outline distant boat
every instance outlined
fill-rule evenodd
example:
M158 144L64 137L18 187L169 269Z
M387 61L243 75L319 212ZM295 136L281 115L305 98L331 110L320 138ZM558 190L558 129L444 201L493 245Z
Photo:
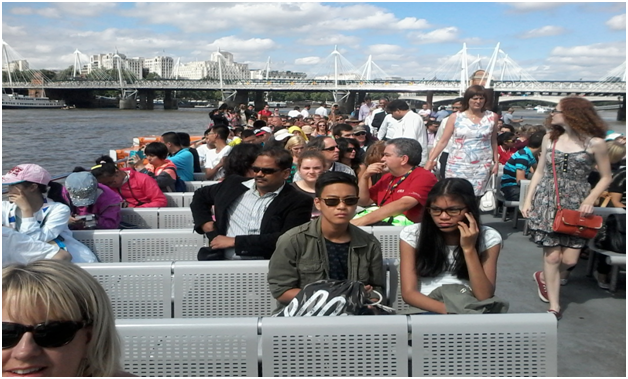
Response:
M19 95L14 93L12 94L6 94L2 93L2 109L61 109L66 105L58 100L52 100L47 97L34 97Z
M546 107L538 105L533 108L534 109L538 112L536 113L547 113L551 111L553 109L549 107Z

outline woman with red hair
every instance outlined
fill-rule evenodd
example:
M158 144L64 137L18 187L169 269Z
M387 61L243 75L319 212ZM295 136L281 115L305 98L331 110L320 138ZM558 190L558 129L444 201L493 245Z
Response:
M594 203L611 182L611 173L608 155L604 139L607 127L603 120L597 114L591 102L582 97L563 97L546 121L550 131L544 138L537 168L532 178L522 209L522 215L528 219L528 224L535 242L544 249L544 270L533 273L542 302L549 302L549 312L555 315L558 320L562 317L559 301L560 284L566 284L567 270L575 266L586 240L575 236L553 232L552 225L557 210L556 191L554 181L553 162L556 170L560 206L565 209L578 210L585 216L593 213ZM586 180L596 163L601 178L593 189Z

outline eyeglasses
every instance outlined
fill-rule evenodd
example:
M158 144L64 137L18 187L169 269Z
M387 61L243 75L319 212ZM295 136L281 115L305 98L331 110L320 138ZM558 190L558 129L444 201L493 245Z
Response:
M348 206L353 206L358 204L359 198L357 197L347 197L343 199L339 198L321 198L325 204L325 205L330 207L334 207L338 206L341 202Z
M554 108L551 112L552 114L556 113L558 114L563 113L563 111L559 111L555 109Z
M360 132L356 132L355 131L354 136L365 136L366 134L366 132L364 131L358 131Z
M427 209L429 213L434 216L438 216L442 214L443 211L449 215L450 216L456 216L460 215L461 211L467 209L465 208L449 208L443 209L436 207L431 207Z
M270 175L278 172L282 170L281 169L273 168L263 168L254 166L250 168L252 169L254 173L262 172L262 174L266 175Z
M321 149L324 151L334 151L339 148L338 147L337 145L334 146L333 146L326 148Z
M70 321L63 322L53 321L54 322L43 323L32 326L28 326L16 323L6 322L2 322L2 348L5 349L11 348L16 346L26 332L32 332L34 341L37 345L43 348L54 348L63 346L72 341L78 331L87 325L86 323Z

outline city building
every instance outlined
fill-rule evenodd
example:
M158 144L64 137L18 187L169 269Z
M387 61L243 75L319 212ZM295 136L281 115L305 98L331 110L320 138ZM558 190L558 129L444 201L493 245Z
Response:
M161 78L166 79L170 79L172 74L174 65L174 61L172 57L160 56L156 56L158 57L144 59L143 66L146 70L147 68L150 73L155 73Z
M210 56L210 60L190 62L186 64L182 64L175 68L176 78L194 80L199 80L205 78L218 79L222 76L223 80L244 79L249 79L250 75L248 65L234 62L232 53L224 51L213 52Z
M307 74L302 72L283 71L269 70L268 73L268 79L276 79L299 80L307 78ZM250 79L257 80L262 80L267 78L267 74L265 69L259 69L255 70L250 70Z

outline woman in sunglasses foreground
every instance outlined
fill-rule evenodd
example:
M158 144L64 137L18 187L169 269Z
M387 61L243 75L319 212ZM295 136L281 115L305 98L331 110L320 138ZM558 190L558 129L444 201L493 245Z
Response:
M2 362L3 376L48 376L52 377L97 376L132 376L121 371L120 360L120 342L115 328L113 312L107 294L97 281L88 273L72 263L52 260L43 260L24 265L13 265L2 269L2 297L3 343Z
M481 224L480 214L472 184L465 179L455 178L448 178L440 181L429 192L425 208L426 213L421 222L404 228L400 236L400 265L401 291L403 299L410 307L410 313L434 313L438 314L459 313L497 313L507 311L508 304L494 297L495 290L497 261L502 243L502 238L496 230Z

